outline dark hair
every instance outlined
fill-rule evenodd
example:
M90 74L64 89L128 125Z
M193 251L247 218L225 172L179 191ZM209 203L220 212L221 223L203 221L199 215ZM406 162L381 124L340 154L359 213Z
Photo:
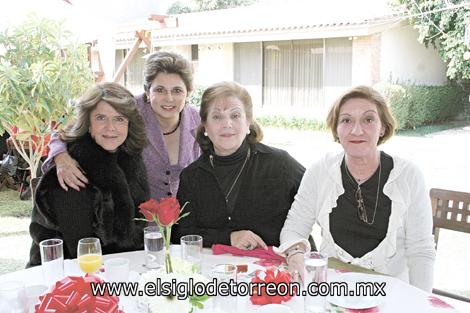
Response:
M156 76L160 73L176 74L180 76L186 87L188 95L193 91L193 69L191 63L179 54L161 51L149 55L145 60L143 73L144 77L144 88L145 92L148 92L152 83ZM144 93L144 100L147 101L147 97Z
M204 135L205 130L204 125L207 121L208 113L211 104L217 99L230 97L232 96L238 98L243 104L247 120L249 121L249 126L250 132L247 136L248 142L253 143L260 142L263 138L263 133L261 128L257 122L253 119L253 106L251 97L246 89L242 86L234 82L219 82L207 88L204 92L201 99L201 104L199 113L201 118L201 123L198 128L197 131L196 139L202 150L208 150L211 144L210 139Z
M379 138L378 145L379 145L385 142L393 136L397 125L396 121L391 112L391 111L384 98L378 91L368 86L358 86L343 94L333 105L330 109L327 116L327 126L331 131L335 141L339 142L337 130L339 114L341 106L350 99L364 99L370 101L376 105L379 117L381 122L384 127L384 135Z
M104 82L96 84L86 91L85 93L78 101L75 108L76 114L76 118L68 123L68 125L60 132L61 138L64 142L72 142L86 135L90 127L90 115L100 101L104 101L114 108L118 112L126 117L129 121L127 137L121 147L127 154L136 154L141 152L148 142L143 124L143 120L136 106L136 101L130 91L117 83L111 82Z

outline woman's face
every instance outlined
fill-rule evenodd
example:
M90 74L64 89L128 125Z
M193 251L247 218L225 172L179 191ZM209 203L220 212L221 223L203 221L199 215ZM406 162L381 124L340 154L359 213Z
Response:
M384 132L384 127L379 117L376 105L368 100L359 98L354 98L348 100L341 106L338 119L337 133L340 143L349 157L360 158L375 157L377 150L377 144L380 137Z
M118 112L110 105L106 101L101 100L90 114L90 126L89 131L91 136L99 146L108 151L113 152L121 145L123 144L127 137L128 133L128 126L129 122L126 117Z
M247 119L243 103L236 97L231 96L217 98L210 103L209 104L207 120L204 124L204 126L209 138L213 144L216 155L225 156L234 153L241 145L246 136L249 132L249 127L250 123Z
M158 118L165 119L175 119L183 109L188 95L186 86L180 75L160 72L154 79L149 89L146 93L152 108Z

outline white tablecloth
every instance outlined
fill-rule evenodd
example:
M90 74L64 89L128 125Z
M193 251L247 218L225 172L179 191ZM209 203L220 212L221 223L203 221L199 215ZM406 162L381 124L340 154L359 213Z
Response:
M381 299L378 312L383 313L454 313L459 311L454 309L432 304L428 297L436 297L393 277L364 274L359 275L363 275L364 281L373 280L386 282L385 292L386 296ZM204 249L202 268L202 274L208 275L213 265L224 263L243 264L252 263L258 259L250 257L237 257L230 255L213 255L209 249ZM23 281L26 286L39 285L43 284L41 266L6 274L0 276L0 283L7 281ZM124 257L129 259L131 271L139 273L146 271L146 269L143 265L144 261L144 251L131 252L105 255L104 259L115 257ZM259 306L252 305L248 297L237 297L237 309L231 308L231 312L255 312ZM72 275L82 275L76 260L64 260L65 276ZM303 312L303 297L296 297L284 304L290 307L293 312L298 313ZM138 313L134 299L122 297L121 304L126 313ZM328 269L328 281L340 281L342 273L335 270ZM208 301L205 309L198 312L212 312L211 308L211 302ZM179 246L172 246L172 254L179 255Z

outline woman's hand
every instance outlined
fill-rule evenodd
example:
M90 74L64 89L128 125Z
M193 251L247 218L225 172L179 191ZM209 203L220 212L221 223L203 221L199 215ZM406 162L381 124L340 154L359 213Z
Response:
M60 186L66 191L68 191L68 187L72 188L78 191L82 188L85 188L88 181L78 163L75 159L71 158L67 152L63 152L54 157L54 161L56 165L57 176Z
M268 249L266 243L256 234L251 231L247 230L241 230L239 231L235 231L231 233L230 237L231 241L231 245L240 249L247 250L251 250L257 247L260 247L264 249Z
M297 253L287 258L288 264L288 268L291 274L294 281L302 282L304 281L305 271L304 254L302 253Z

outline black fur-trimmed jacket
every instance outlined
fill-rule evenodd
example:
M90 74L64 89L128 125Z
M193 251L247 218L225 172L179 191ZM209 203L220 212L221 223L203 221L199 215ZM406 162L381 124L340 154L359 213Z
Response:
M130 155L121 150L114 153L110 153L101 148L88 134L68 145L68 151L73 158L78 161L89 181L88 186L77 192L73 188L65 191L59 186L55 166L46 172L40 181L35 194L35 199L30 228L30 234L33 240L28 266L40 265L39 241L52 238L61 238L64 242L64 258L76 258L78 241L82 238L89 237L100 237L103 254L113 253L141 249L143 245L143 235L142 230L146 223L134 221L134 217L142 217L137 206L149 198L149 191L146 170L140 154Z

